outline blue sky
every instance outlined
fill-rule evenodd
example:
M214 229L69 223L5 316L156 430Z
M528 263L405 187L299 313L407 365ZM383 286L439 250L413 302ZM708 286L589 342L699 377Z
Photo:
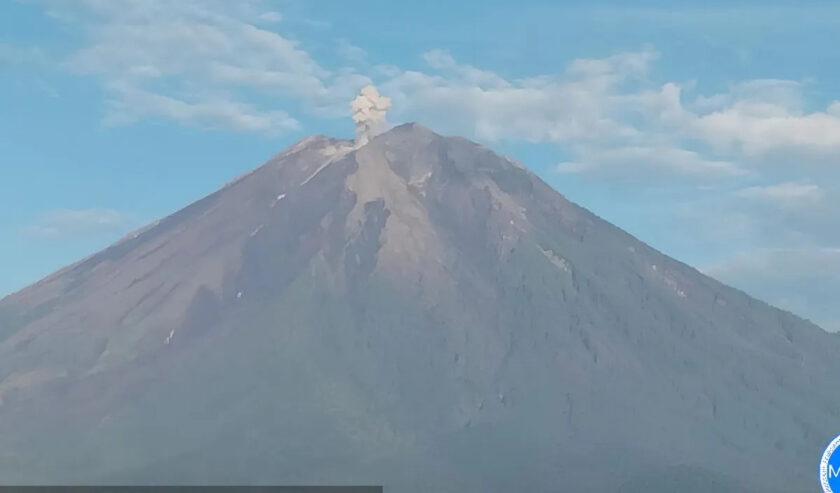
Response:
M363 85L371 83L393 100L390 122L419 121L440 132L467 136L521 161L565 195L659 249L749 293L811 319L830 330L840 330L840 207L840 4L833 2L636 2L480 1L443 2L256 0L9 0L0 4L0 267L0 295L11 292L206 194L300 138L317 133L350 138L354 129L347 104Z

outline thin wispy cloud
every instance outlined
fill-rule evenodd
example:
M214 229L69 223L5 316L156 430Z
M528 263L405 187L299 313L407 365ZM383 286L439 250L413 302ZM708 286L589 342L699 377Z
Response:
M56 3L53 7L65 18L84 29L88 37L87 43L68 57L62 65L71 73L94 76L100 80L109 102L105 121L110 125L131 123L144 118L169 118L181 124L206 128L275 134L299 128L296 120L283 109L291 100L302 101L311 109L346 104L359 85L369 80L357 74L325 69L293 40L259 24L280 22L281 14L275 11L260 12L261 2L195 2L125 1L115 2L86 1L76 4Z
M117 126L130 124L147 117L168 119L184 125L208 129L226 129L238 131L272 134L300 129L300 123L283 110L263 110L247 103L222 99L214 99L200 98L194 101L178 99L129 86L112 89L112 98L108 100L109 111L105 118L104 123L109 126Z
M106 233L119 233L131 227L133 221L125 214L117 210L98 208L91 208L87 209L60 209L48 211L41 214L34 223L24 228L22 233L33 238L54 240L96 235Z
M598 149L587 151L582 154L584 161L559 163L554 170L559 173L569 173L598 172L616 176L625 175L636 176L645 171L649 172L653 171L682 174L695 181L718 180L724 177L736 177L745 175L749 172L735 162L708 158L695 151L664 146L640 146L618 147L610 149Z
M290 106L320 117L345 117L347 101L363 86L374 82L395 100L395 113L407 119L424 119L431 124L488 141L508 139L563 144L579 152L580 170L602 168L596 161L584 162L586 155L603 157L606 150L626 157L645 149L672 149L673 172L734 173L747 162L779 155L831 158L840 148L840 103L832 103L820 111L804 112L802 82L774 79L739 81L727 93L686 95L689 83L653 80L649 73L660 57L653 48L624 52L597 59L577 58L561 71L511 79L484 68L460 62L447 51L439 48L420 54L427 70L372 70L365 51L343 38L335 42L345 66L326 67L288 33L264 26L266 20L280 22L283 13L268 9L258 0L237 3L184 1L174 5L156 0L109 2L90 0L76 4L56 4L53 8L73 11L71 18L88 32L88 42L64 61L68 71L99 77L110 100L107 122L129 123L145 117L171 118L181 124L244 131L276 133L297 129L297 116L287 113Z
M817 185L806 183L789 182L780 184L765 186L755 186L742 189L735 192L735 196L761 201L769 202L784 207L796 207L813 206L818 204L824 200L826 195L825 191Z
M27 66L48 67L51 61L49 57L41 47L0 42L0 66L15 67Z
M274 11L269 11L263 13L259 15L258 20L269 23L275 23L279 22L283 20L283 16L280 12Z

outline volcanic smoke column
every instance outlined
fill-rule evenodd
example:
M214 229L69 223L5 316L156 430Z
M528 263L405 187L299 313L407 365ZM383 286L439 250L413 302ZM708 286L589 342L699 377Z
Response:
M368 85L362 88L359 95L352 101L350 105L353 111L353 119L356 124L356 147L364 146L369 140L385 130L387 124L386 117L386 113L391 107L391 102L390 98L381 96L373 86Z

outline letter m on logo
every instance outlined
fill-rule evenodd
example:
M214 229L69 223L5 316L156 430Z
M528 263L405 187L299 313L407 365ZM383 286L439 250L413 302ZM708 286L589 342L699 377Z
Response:
M834 466L830 465L828 467L828 477L831 478L837 478L840 474L840 466L838 466L835 470Z

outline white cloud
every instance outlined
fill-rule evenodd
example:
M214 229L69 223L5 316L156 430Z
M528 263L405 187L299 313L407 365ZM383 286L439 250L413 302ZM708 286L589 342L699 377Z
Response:
M434 69L446 69L456 67L457 65L456 61L448 51L441 49L435 49L426 52L422 56L423 58L430 67Z
M243 2L135 0L110 1L86 0L75 4L53 3L60 18L78 23L88 32L89 42L65 61L64 66L72 72L99 77L108 96L110 108L105 120L108 124L131 122L144 117L169 118L186 125L249 132L276 133L299 128L295 119L282 109L283 101L298 100L315 109L342 105L346 115L346 105L359 86L347 87L348 73L325 69L294 41L276 32L258 27L251 22L279 21L279 13L261 11L261 2L253 0Z
M840 148L840 102L831 103L822 111L805 111L804 82L775 79L737 81L726 93L691 96L693 85L669 81L658 84L651 80L651 67L660 56L653 48L618 53L602 58L575 59L556 73L514 78L458 61L449 51L434 48L421 55L428 68L420 72L367 62L367 53L344 38L333 41L344 66L326 68L292 37L258 26L284 17L258 0L238 2L186 0L174 3L163 0L83 0L72 4L51 0L54 15L81 24L89 36L88 43L66 60L66 68L100 78L109 97L108 123L129 122L148 117L172 118L179 123L204 127L275 133L297 128L288 107L322 117L348 117L347 102L365 85L374 84L394 101L394 116L407 120L419 119L445 132L464 134L486 141L509 140L550 143L562 146L573 157L564 170L605 172L633 167L657 168L662 175L735 176L762 163L803 158L809 162L834 160Z
M210 129L226 129L238 131L272 134L300 129L299 122L282 110L265 111L243 103L221 99L217 100L204 100L197 102L189 102L129 87L114 92L116 97L108 101L109 111L105 120L105 125L116 126L130 124L143 117L157 117L170 119L181 124Z
M554 170L561 173L576 172L608 172L612 174L623 174L637 176L643 171L652 169L666 172L675 172L687 175L696 180L702 180L707 178L716 179L723 177L743 176L748 172L732 161L708 159L697 152L663 145L664 146L634 146L592 150L582 153L583 160L575 162L566 162L558 165Z
M360 47L353 44L345 39L341 39L338 41L337 52L347 61L353 63L367 63L367 52Z
M732 105L719 111L695 117L687 126L688 131L707 140L717 148L741 153L749 157L760 158L776 152L784 152L813 157L835 158L840 149L840 117L829 112L797 113L781 105L767 102L738 101Z
M269 11L263 13L259 15L259 20L264 22L271 23L276 23L282 21L283 17L281 13L276 11Z
M740 82L733 85L728 92L706 97L701 95L696 98L692 106L700 112L706 112L720 110L737 103L751 102L756 103L771 103L775 106L785 108L790 111L801 111L804 106L802 92L803 84L796 81L776 79L757 79Z
M629 53L616 55L605 60L580 60L572 64L572 69L559 76L545 76L508 80L496 73L457 63L446 51L435 50L424 54L424 60L439 74L405 70L379 85L394 101L395 113L418 116L443 129L467 134L486 140L517 139L532 142L576 143L587 141L631 141L640 136L640 132L628 123L620 121L615 97L621 84L644 72L644 64L656 57L647 53Z
M620 80L630 76L638 77L647 74L650 66L659 56L657 52L650 49L640 51L619 53L602 59L576 59L570 65L568 72L589 79L596 77L608 77L614 80Z
M757 164L775 157L790 159L801 158L811 162L836 162L836 155L840 148L840 115L837 102L830 103L824 111L805 112L804 85L797 81L769 79L738 82L728 92L709 96L698 95L693 101L683 102L682 86L673 82L664 84L659 92L650 92L642 97L635 98L651 127L673 139L688 138L703 142L710 146L710 152L724 153Z
M70 237L94 235L104 233L125 231L131 224L130 219L124 214L118 211L110 209L93 208L89 209L59 209L46 212L33 224L23 229L24 233L29 236L46 239L58 239Z
M558 143L576 150L595 148L595 152L581 152L573 162L565 164L565 168L578 171L603 170L605 161L613 160L627 165L633 155L650 160L651 165L663 169L662 164L673 163L671 170L678 173L740 174L746 167L759 167L764 163L802 159L811 162L836 162L840 144L840 102L833 102L822 111L806 112L804 91L807 85L798 81L771 79L748 80L737 83L725 93L687 98L684 90L694 85L669 82L656 86L649 81L649 67L659 56L652 50L621 53L602 59L576 59L560 74L508 79L496 73L460 63L447 51L438 49L425 52L422 57L432 72L403 71L379 85L396 100L395 112L410 115L421 115L434 123L489 141L506 139ZM692 142L693 149L686 149L686 142Z
M750 199L769 202L784 207L797 207L810 206L818 204L825 198L825 191L817 185L805 183L790 182L775 185L765 186L756 186L744 188L736 191L736 196Z
M470 65L458 64L448 51L440 49L434 49L421 54L423 59L432 69L438 70L447 75L448 79L457 79L460 84L471 86L481 89L493 89L508 88L512 87L511 83L506 80L492 71L482 70Z
M4 65L17 66L44 66L48 64L48 58L41 48L34 46L5 43L0 42L0 66Z

